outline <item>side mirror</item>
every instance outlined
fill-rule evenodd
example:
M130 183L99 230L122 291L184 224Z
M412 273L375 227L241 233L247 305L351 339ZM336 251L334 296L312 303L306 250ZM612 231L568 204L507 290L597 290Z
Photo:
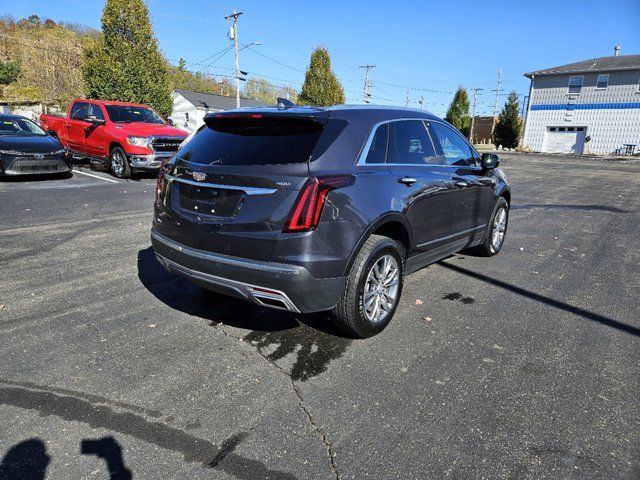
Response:
M172 126L175 126L175 123L173 119L169 118L167 118L167 123Z
M97 117L93 116L86 116L84 120L96 126L104 125L107 122L103 119L98 119Z
M487 170L497 168L500 162L498 155L490 153L482 153L481 164L482 168Z

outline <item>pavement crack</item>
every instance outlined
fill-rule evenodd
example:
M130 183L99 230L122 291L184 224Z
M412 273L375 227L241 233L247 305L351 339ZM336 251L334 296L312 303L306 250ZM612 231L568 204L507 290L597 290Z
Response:
M306 405L300 389L292 377L290 372L263 353L260 348L246 341L241 337L234 335L223 328L221 323L215 321L210 324L224 335L237 340L245 344L251 345L253 350L269 364L280 372L288 381L291 386L292 392L296 398L297 402L299 408L306 418L312 428L317 434L321 440L328 456L333 477L337 480L341 480L341 475L338 469L336 458L332 443L325 432L316 421L312 413Z

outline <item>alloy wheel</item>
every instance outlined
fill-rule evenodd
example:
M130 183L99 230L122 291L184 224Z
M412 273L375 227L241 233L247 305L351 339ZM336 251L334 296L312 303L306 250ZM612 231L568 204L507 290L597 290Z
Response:
M506 208L502 207L498 210L495 216L492 232L491 246L494 251L498 251L501 247L503 242L506 230L507 224L507 212Z
M396 260L392 255L386 254L377 260L371 268L368 274L364 287L363 304L364 302L364 312L366 319L375 324L382 322L393 309L397 301L400 271Z

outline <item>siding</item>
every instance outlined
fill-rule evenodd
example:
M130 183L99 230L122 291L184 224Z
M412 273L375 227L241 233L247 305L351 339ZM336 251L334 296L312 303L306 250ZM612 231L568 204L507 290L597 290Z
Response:
M534 78L532 87L531 100L524 139L524 147L534 151L542 151L545 133L548 126L579 126L587 128L587 135L591 137L591 141L585 145L585 153L598 154L611 154L625 143L640 144L640 70L609 72L609 81L607 89L603 90L596 89L598 73L549 75ZM568 94L569 77L579 75L585 77L580 94Z

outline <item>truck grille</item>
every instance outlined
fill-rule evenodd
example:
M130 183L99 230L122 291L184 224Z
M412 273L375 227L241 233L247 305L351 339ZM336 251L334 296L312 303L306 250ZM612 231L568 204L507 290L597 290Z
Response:
M17 158L6 171L7 174L29 174L60 173L69 171L69 168L63 160L59 156L46 156L42 159L26 158Z
M154 138L151 143L151 147L154 152L163 152L174 153L178 151L180 145L184 139L180 137L170 138L172 137L160 137L158 138Z

